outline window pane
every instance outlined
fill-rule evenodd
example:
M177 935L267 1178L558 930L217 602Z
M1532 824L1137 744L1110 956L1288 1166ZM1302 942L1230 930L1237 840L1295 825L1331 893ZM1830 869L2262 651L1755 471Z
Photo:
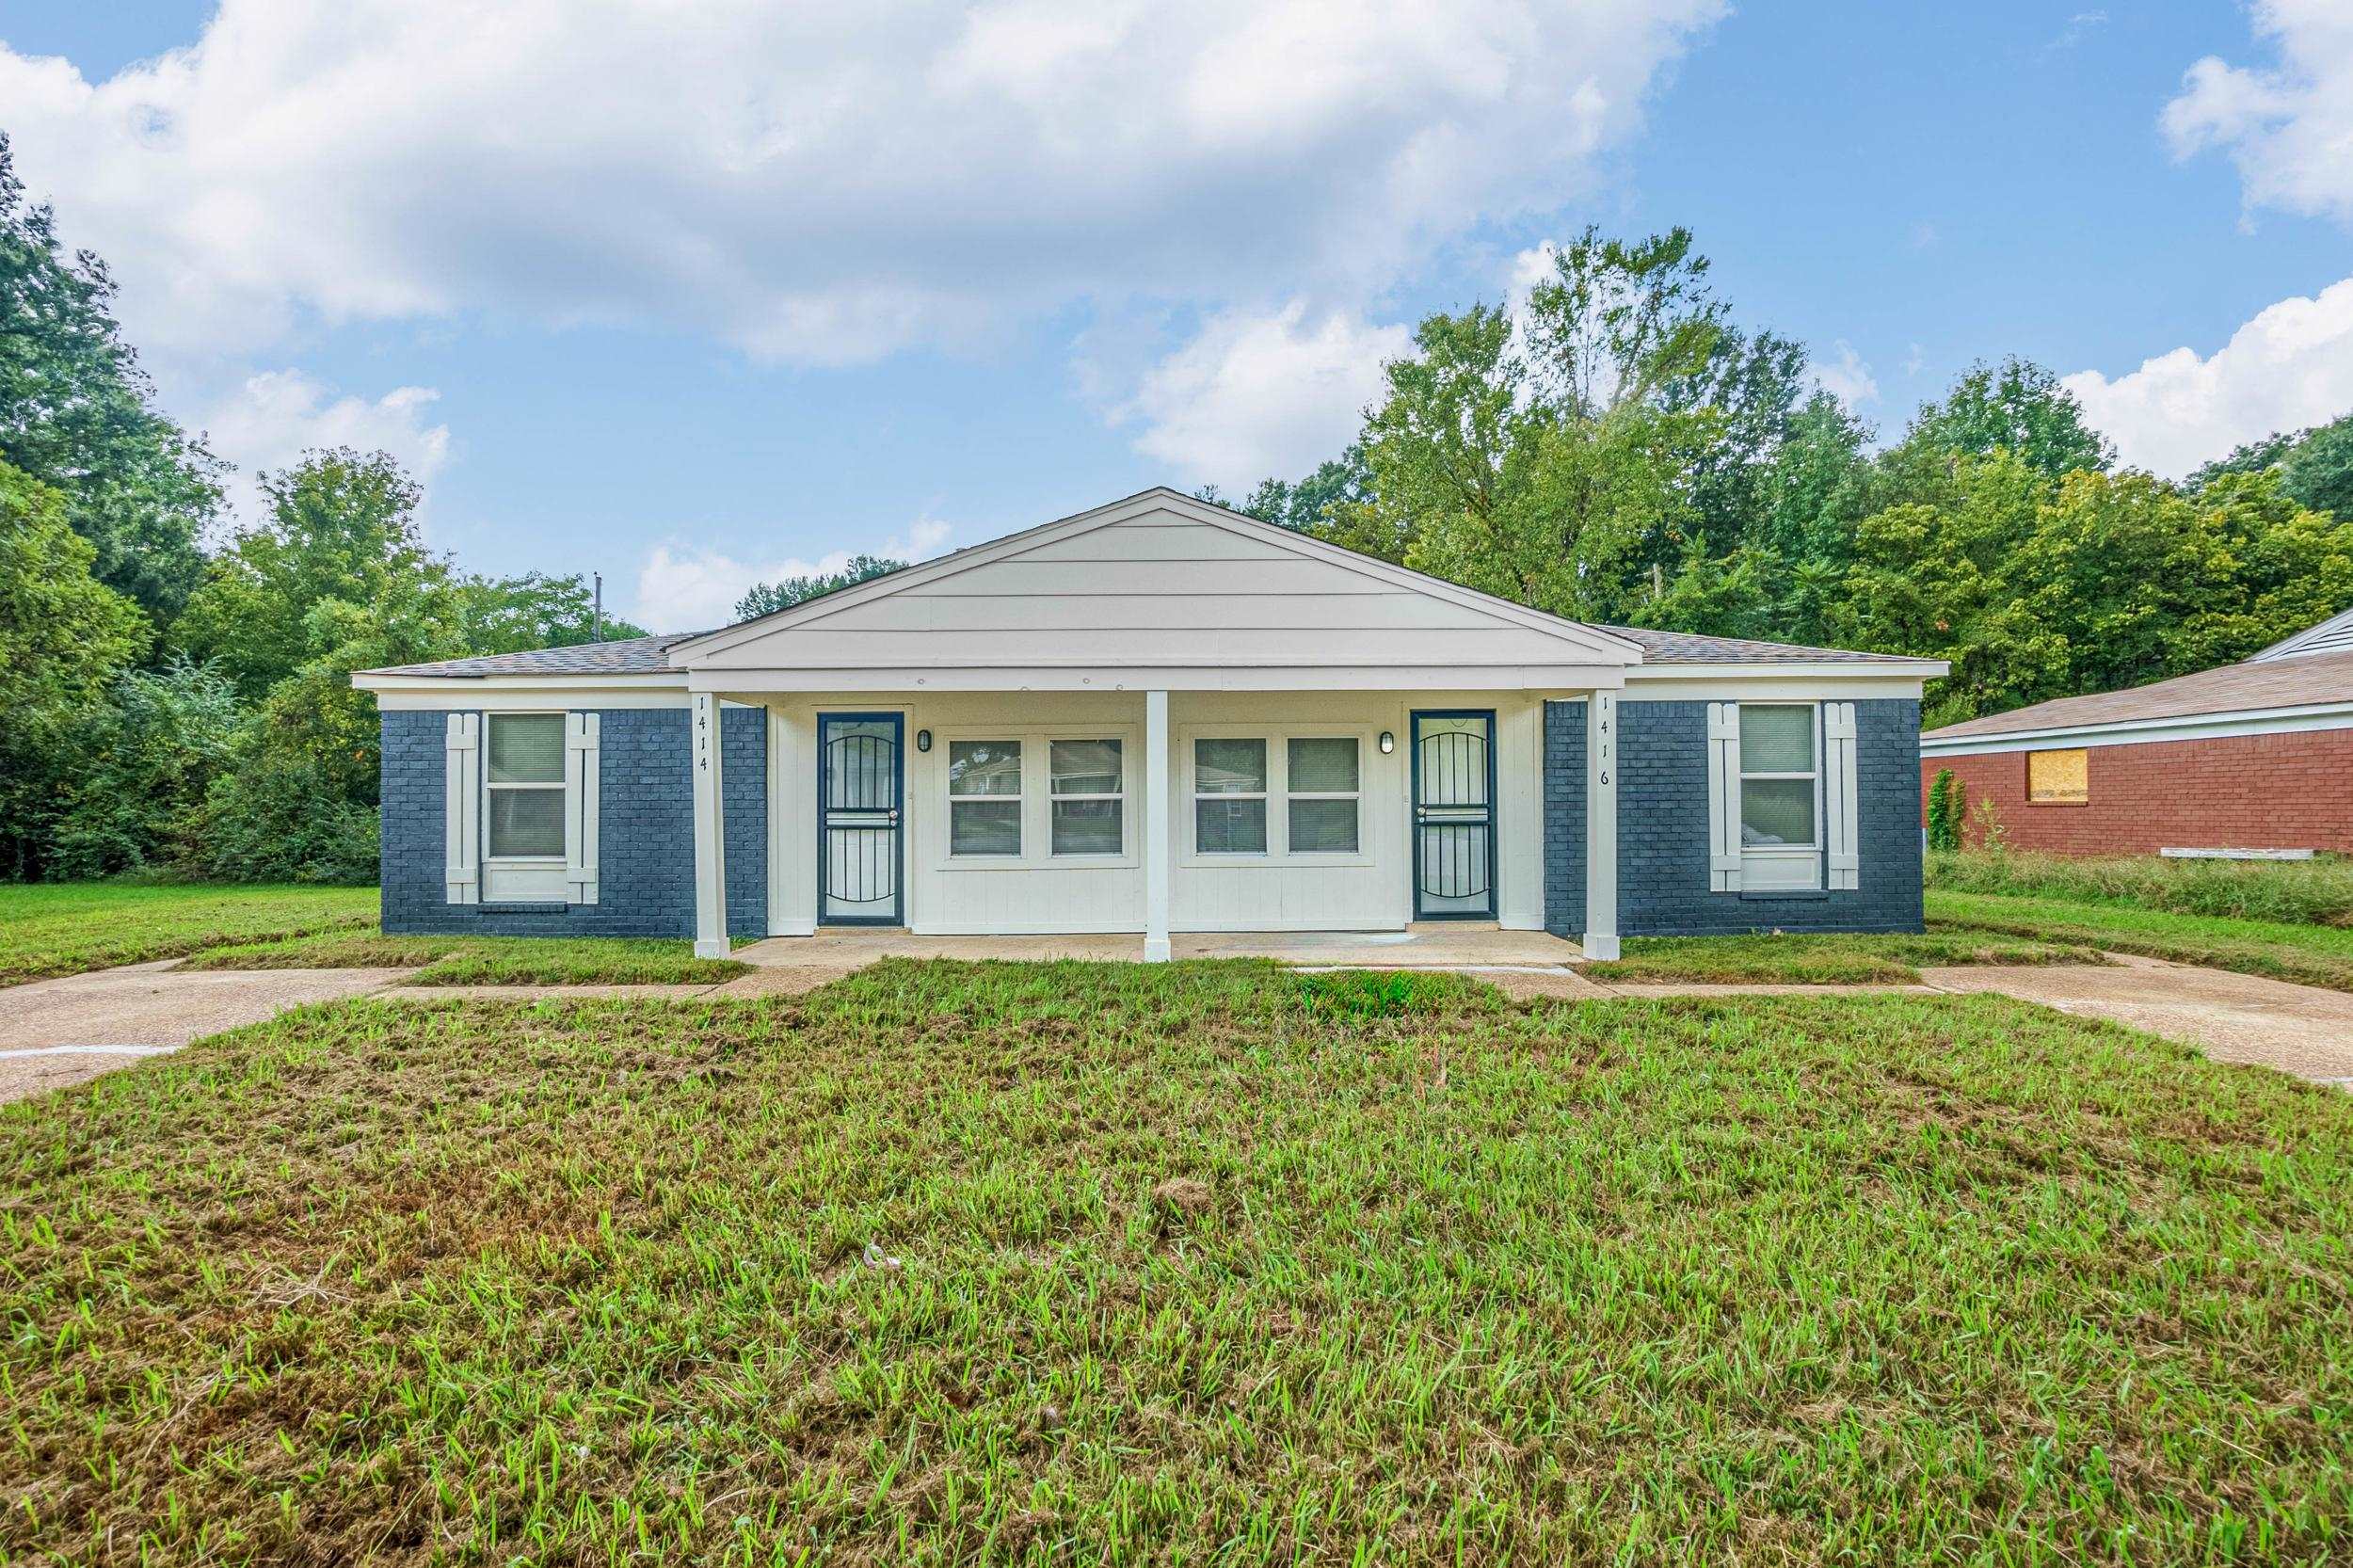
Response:
M1194 791L1199 794L1249 793L1263 792L1267 786L1267 745L1263 739L1203 739L1195 741Z
M1122 803L1119 799L1054 802L1051 808L1051 847L1054 855L1116 855L1123 851Z
M950 742L949 792L954 796L1017 796L1021 792L1020 743L1012 741Z
M1021 853L1021 804L1016 800L979 800L951 802L951 855L1017 856Z
M1288 743L1289 791L1299 792L1354 792L1358 788L1358 741L1353 737L1290 739Z
M1200 799L1195 801L1197 851L1207 854L1264 853L1267 847L1265 803L1263 799Z
M564 792L558 788L488 791L489 817L489 856L563 856L565 849L563 814Z
M489 717L488 778L491 783L560 783L564 781L564 716L559 714L493 715Z
M1814 710L1809 706L1763 706L1744 704L1739 707L1740 765L1743 773L1808 772L1814 770Z
M1358 849L1358 803L1353 799L1294 799L1289 803L1289 849L1295 853L1353 853Z
M2082 803L2088 801L2088 750L2080 748L2029 753L2027 759L2029 800L2038 803Z
M1114 740L1087 741L1053 741L1049 743L1050 792L1056 794L1117 794L1122 791L1121 742Z
M1814 783L1804 779L1749 779L1742 784L1742 840L1745 845L1810 845L1814 843Z

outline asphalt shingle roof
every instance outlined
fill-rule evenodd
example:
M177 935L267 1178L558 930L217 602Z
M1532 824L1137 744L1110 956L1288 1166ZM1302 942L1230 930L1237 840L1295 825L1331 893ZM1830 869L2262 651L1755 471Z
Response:
M667 649L702 632L667 634L392 667L369 673L462 679L514 675L570 676L668 673Z
M2175 678L2131 689L2057 699L1999 714L1971 720L1929 732L1923 740L1997 736L2021 732L2279 708L2290 708L2353 701L2353 650L2262 659Z
M1911 657L1713 636L1610 625L1599 625L1595 628L1633 641L1642 648L1647 664L1762 664L1789 661L1869 664L1874 663L1912 663Z
M668 673L672 668L667 656L669 648L708 632L687 632L392 667L370 673L456 679L477 679L501 676L578 676ZM1897 656L1602 625L1598 628L1641 645L1647 664L1744 664L1791 661L1867 664L1906 662Z

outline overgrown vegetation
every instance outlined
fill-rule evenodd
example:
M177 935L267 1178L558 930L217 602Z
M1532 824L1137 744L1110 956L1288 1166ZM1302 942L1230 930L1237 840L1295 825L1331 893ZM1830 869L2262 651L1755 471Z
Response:
M2103 961L2091 947L2033 939L2033 934L1800 935L1775 934L1740 936L1627 938L1619 960L1582 965L1580 972L1597 981L1725 984L1906 984L1919 981L1918 968L1958 965L2078 963Z
M347 934L374 929L377 920L376 889L270 886L234 887L111 885L0 886L0 985L200 952L207 948L321 933Z
M2279 861L2172 858L2152 856L2073 857L2012 850L1995 855L1970 853L1931 855L1927 864L1928 886L1950 891L2016 897L2115 901L2171 913L2309 924L2353 926L2353 859L2329 856L2301 861Z
M1513 1006L1459 981L1370 1011L1262 965L917 965L892 962L792 1003L344 1005L305 1010L32 1104L0 1108L0 1291L10 1459L0 1557L83 1561L1953 1561L1998 1544L2007 1562L2318 1562L2342 1554L2353 1516L2345 1413L2353 1403L2353 1105L2345 1096L2002 999L1899 998Z
M1930 935L1979 937L1988 935L2009 935L2199 965L2353 992L2353 930L2329 926L2179 914L2117 902L1988 895L1930 888L1925 898Z
M205 969L359 968L413 968L406 983L414 985L716 984L744 974L750 967L737 960L696 958L691 941L655 938L391 936L371 929L215 948L189 961L188 968Z

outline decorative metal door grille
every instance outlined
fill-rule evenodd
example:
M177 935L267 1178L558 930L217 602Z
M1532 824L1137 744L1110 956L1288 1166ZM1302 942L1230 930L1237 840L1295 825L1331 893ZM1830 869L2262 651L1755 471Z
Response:
M1417 712L1413 715L1415 907L1416 918L1493 918L1495 911L1495 850L1493 712Z
M820 715L819 848L822 877L820 918L831 923L896 924L901 919L903 796L900 715Z

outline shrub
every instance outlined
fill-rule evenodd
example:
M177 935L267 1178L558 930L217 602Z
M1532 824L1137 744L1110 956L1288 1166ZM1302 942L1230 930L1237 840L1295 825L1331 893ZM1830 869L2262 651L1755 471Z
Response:
M1927 809L1927 846L1933 853L1948 853L1961 848L1961 825L1965 806L1965 786L1956 778L1951 769L1939 769L1930 786Z

